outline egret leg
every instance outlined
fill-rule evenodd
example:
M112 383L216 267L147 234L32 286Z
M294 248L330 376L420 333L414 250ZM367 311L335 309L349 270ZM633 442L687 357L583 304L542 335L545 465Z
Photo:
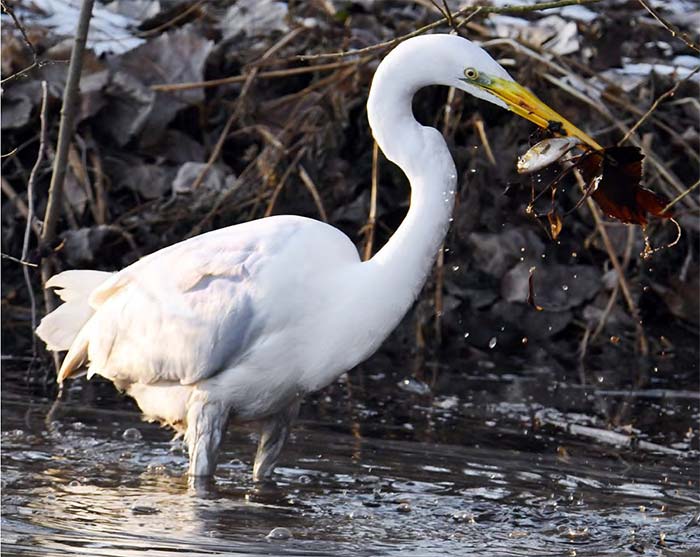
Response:
M187 429L185 433L185 441L188 447L190 460L188 472L190 476L211 476L215 470L221 441L228 419L229 409L220 402L211 402L195 400L190 403L187 414Z
M262 424L259 442L253 470L253 479L257 482L264 481L270 477L277 463L278 458L288 438L294 419L298 416L300 405L300 400L296 400L280 412L265 419Z

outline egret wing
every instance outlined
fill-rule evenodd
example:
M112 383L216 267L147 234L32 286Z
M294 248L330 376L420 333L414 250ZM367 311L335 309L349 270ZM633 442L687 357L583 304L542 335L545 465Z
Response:
M289 219L268 227L237 226L203 235L162 250L121 271L92 294L90 302L97 311L89 323L88 340L89 374L98 373L118 383L142 383L175 382L190 384L212 376L242 359L265 325L265 317L257 302L259 276L267 261L281 251L299 226L299 221Z

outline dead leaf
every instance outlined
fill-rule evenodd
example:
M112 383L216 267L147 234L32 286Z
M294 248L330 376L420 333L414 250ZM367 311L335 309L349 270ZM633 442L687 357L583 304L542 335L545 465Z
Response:
M663 212L668 203L664 197L640 185L642 177L642 163L644 156L638 147L611 147L583 155L577 165L581 170L592 197L606 215L626 223L638 224L644 226L648 223L647 214L662 218L669 218L673 216L670 212Z

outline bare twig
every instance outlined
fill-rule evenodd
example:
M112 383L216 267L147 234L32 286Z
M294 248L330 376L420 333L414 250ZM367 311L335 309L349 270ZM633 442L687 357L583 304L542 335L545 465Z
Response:
M638 346L640 354L647 356L649 350L648 343L645 332L642 326L638 309L633 298L625 276L623 267L618 258L606 229L605 224L599 210L595 205L591 197L587 197L586 202L596 224L596 229L602 240L609 258L617 274L620 287L628 309L634 321L637 334ZM578 171L574 171L575 175L580 187L585 191L586 185Z
M444 263L445 243L444 240L438 251L435 266L435 278L434 301L434 332L436 345L440 346L442 342L442 319L444 308Z
M237 106L227 121L204 168L200 172L193 183L191 188L194 190L200 186L210 169L219 157L224 144L234 123L239 117L244 107L243 102L259 72L259 67L254 67L246 77L244 84L237 100ZM295 38L300 32L302 28L297 28L286 35L265 52L262 57L263 60L270 57L281 48Z
M3 11L9 15L22 36L25 43L32 55L32 64L26 68L0 81L0 83L4 83L11 79L15 78L21 74L29 71L38 65L38 56L35 48L29 39L23 26L15 15L14 11L4 0L0 0L0 4Z
M29 248L30 233L34 216L34 189L38 173L44 161L47 130L47 102L48 96L47 81L41 81L42 98L40 112L40 132L38 152L35 163L31 171L27 185L27 221L24 233L21 258L22 261L27 261ZM30 301L32 334L32 354L36 356L36 338L33 332L36 328L37 324L36 309L36 301L27 265L23 266L23 273Z
M472 13L477 11L481 14L495 13L500 14L521 14L536 11L554 9L572 5L584 5L597 3L603 0L557 0L559 1L543 2L534 4L514 6L470 6L462 9L452 14L452 20L464 16L468 16ZM442 18L411 32L399 37L360 49L330 53L324 53L312 55L301 55L296 58L300 60L339 58L368 54L378 50L393 47L408 39L425 33L450 22L446 16ZM465 22L461 22L458 27L462 26Z
M480 139L485 151L487 157L490 163L494 166L498 165L497 164L491 148L490 143L486 134L485 129L483 118L481 116L477 116L474 120L474 125L476 129Z
M666 98L673 96L678 88L700 70L700 66L698 66L683 79L675 83L672 87L657 98L650 107L641 117L626 133L617 145L619 146L625 143L636 131L651 115Z
M598 324L590 337L593 341L603 330L616 301L620 290L620 278L618 278L604 310L600 317ZM631 257L633 243L634 243L635 227L627 226L627 240L623 256L622 267L624 271L627 267Z
M41 229L36 218L29 219L29 210L27 206L20 196L4 177L0 177L0 182L2 191L14 205L20 215L26 219L31 223L32 229L38 241L41 236Z
M73 131L73 126L77 105L78 88L82 67L83 58L94 0L83 0L82 4L68 71L68 75L64 91L58 139L52 177L49 189L49 196L44 221L42 240L43 245L50 245L55 237L57 224L62 203L63 185L67 166L68 152Z
M649 6L645 0L638 0L639 3L665 28L670 32L672 36L678 38L690 48L700 53L700 47L690 40L686 33L684 33L675 28L671 23L657 13L653 8Z
M352 61L337 62L300 67L260 72L256 73L257 79L265 79L286 77L336 69L356 65L358 60L350 60ZM151 86L152 91L171 92L187 90L199 88L208 88L222 85L245 82L250 77L251 73L223 78L199 82L172 84L156 84Z
M321 197L316 186L303 165L299 163L298 168L299 176L311 195L318 209L320 217L324 222L328 222L327 214L323 205Z
M293 160L286 169L277 184L270 198L264 216L267 217L271 215L274 209L277 199L283 188L291 172L295 169L305 152L304 147L298 151Z
M376 223L378 184L379 148L377 142L373 141L372 158L371 182L370 197L370 203L368 219L364 229L366 237L365 250L364 248L363 260L368 260L372 257Z
M136 36L147 38L158 34L176 24L187 17L191 13L199 9L206 0L199 0L188 7L181 12L162 24L156 27L136 34Z
M28 66L4 79L0 80L0 84L4 84L19 77L24 75L32 70L36 68L40 68L47 65L57 63L62 63L65 61L59 60L39 60L37 52L34 46L29 39L23 26L12 9L4 0L0 0L0 4L3 11L11 17L15 25L20 32L27 47L31 53L32 57L32 63Z
M105 189L105 174L102 165L101 158L97 152L91 151L89 155L94 175L95 218L96 224L106 224L108 216L107 197Z
M38 268L38 264L21 259L15 257L5 253L0 253L0 257L28 267ZM33 293L30 295L33 296Z
M671 208L688 195L700 186L700 179L692 185L667 204L663 211L664 214Z

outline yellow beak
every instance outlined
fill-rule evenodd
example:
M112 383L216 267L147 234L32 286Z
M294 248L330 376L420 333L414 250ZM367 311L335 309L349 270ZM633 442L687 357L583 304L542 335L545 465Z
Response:
M602 146L593 139L548 106L531 92L524 87L510 80L489 76L488 79L480 80L473 84L488 91L505 103L511 111L545 129L552 131L555 135L575 137L594 150L601 150Z

